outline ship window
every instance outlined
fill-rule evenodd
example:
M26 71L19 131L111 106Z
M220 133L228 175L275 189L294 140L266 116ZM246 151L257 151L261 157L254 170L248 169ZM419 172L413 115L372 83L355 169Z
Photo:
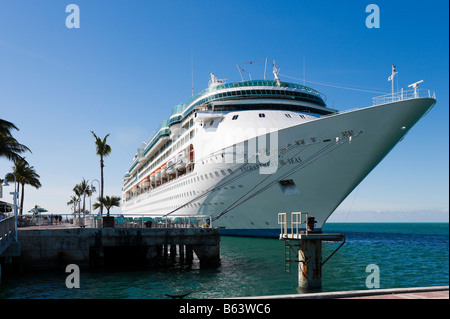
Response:
M232 120L236 120L237 119L239 115L234 115L232 118Z
M263 113L259 113L259 117L262 118L266 117L265 116L265 114Z
M226 176L226 174L224 170L221 170L222 175L225 176Z
M286 114L284 115L288 118L292 118L290 114Z
M211 126L214 124L214 120L213 119L210 123L210 127Z

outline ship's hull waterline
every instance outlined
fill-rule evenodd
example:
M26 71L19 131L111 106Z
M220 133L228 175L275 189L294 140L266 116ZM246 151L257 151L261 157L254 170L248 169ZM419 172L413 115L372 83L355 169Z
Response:
M407 133L416 122L434 106L436 100L431 98L417 98L369 107L353 111L322 117L277 130L267 127L271 134L277 133L277 152L271 153L279 155L262 164L257 161L240 161L228 154L229 150L247 149L249 145L255 145L256 136L243 141L236 137L228 137L233 143L226 145L227 139L215 143L216 147L209 157L205 154L195 158L195 169L191 172L142 194L125 202L122 208L124 214L196 215L209 215L213 217L214 225L223 227L222 233L233 235L256 236L279 236L279 227L277 217L279 212L306 212L317 220L316 229L320 229L335 209ZM201 144L206 142L200 133L191 142L195 150L205 149ZM265 174L261 169L272 167L272 174ZM225 117L231 117L234 113L229 113Z

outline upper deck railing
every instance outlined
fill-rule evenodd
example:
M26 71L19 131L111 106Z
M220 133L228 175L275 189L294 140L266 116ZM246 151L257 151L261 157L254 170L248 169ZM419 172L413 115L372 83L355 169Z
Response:
M435 92L431 90L427 89L406 90L402 90L394 93L375 97L373 99L373 106L377 105L405 100L417 98L431 98L436 99Z

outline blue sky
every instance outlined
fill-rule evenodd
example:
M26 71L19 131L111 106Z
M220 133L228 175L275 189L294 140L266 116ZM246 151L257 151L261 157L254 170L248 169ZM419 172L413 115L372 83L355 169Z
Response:
M191 56L193 56L194 91L198 92L207 87L209 71L230 82L241 80L235 64L269 57L280 65L281 80L299 82L287 77L303 78L303 60L307 81L339 83L343 86L366 87L373 91L390 93L390 84L387 80L393 62L397 67L399 88L420 80L425 80L421 87L436 90L438 102L432 111L415 126L405 138L341 205L330 220L339 221L448 221L449 191L449 95L449 34L448 1L193 1L90 1L78 0L14 1L0 0L0 118L11 121L21 129L13 135L33 151L25 157L41 176L42 189L36 190L29 187L25 188L25 211L37 204L55 213L71 212L66 203L72 194L72 188L84 178L89 180L100 179L99 159L96 155L91 129L101 136L110 133L109 142L113 152L105 161L105 194L120 195L122 178L141 142L147 140L161 121L169 117L172 106L185 101L191 96ZM312 87L325 94L329 106L341 110L370 106L372 97L380 94L335 88L306 82ZM367 29L365 8L372 2L380 7L380 29ZM66 5L76 3L80 9L80 29L66 28ZM264 64L260 62L247 68L254 79L263 77ZM0 176L11 170L12 163L0 158Z

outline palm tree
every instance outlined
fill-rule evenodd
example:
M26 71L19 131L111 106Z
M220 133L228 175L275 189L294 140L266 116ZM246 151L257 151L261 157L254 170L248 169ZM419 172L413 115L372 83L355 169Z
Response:
M81 206L80 208L81 202L82 191L79 185L78 183L73 189L73 190L75 194L76 200L78 203L78 210L79 216L80 218L81 210Z
M36 172L33 166L30 166L28 162L23 157L14 161L13 172L16 177L16 180L20 187L21 185L21 193L20 208L19 215L23 215L24 191L24 186L29 185L37 189L38 189L42 186L39 180L40 176ZM7 179L9 181L13 181L14 179L13 175L8 174Z
M5 157L9 160L14 161L23 158L19 155L27 151L31 152L29 148L24 145L19 143L11 134L11 130L19 130L14 124L5 120L0 119L0 157Z
M98 202L93 205L93 209L97 209L100 208L105 207L107 211L107 216L109 216L109 212L112 207L119 207L120 205L121 198L117 196L113 196L111 197L108 196L104 197L99 197L97 198Z
M100 156L101 179L101 183L100 198L103 198L104 184L103 170L104 166L104 162L103 158L107 156L111 153L111 148L107 143L106 145L106 141L107 137L111 134L107 134L103 139L103 140L96 135L92 130L91 132L95 139L96 150L96 154ZM100 206L100 213L102 216L103 210L103 206Z
M80 193L83 198L83 212L85 215L85 199L86 195L90 196L90 188L88 182L83 178L80 184L78 184Z
M75 206L78 201L77 197L72 195L69 202L67 202L67 206L69 206L73 205L74 214L75 214L76 206Z

